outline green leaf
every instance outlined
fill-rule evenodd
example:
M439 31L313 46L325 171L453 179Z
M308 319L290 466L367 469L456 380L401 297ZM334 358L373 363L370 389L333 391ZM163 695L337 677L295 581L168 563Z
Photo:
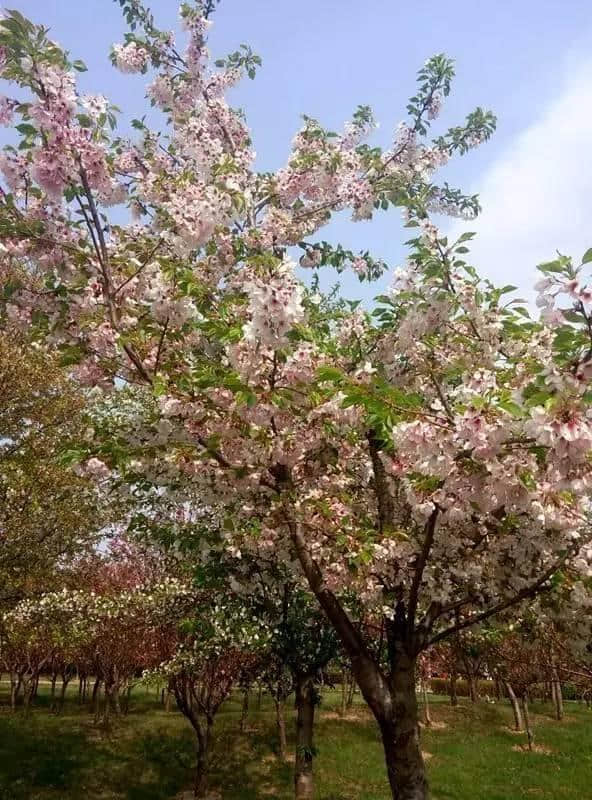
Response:
M592 248L589 248L585 253L582 259L582 264L586 264L587 263L592 262Z
M513 401L509 400L502 400L504 401L499 401L497 405L508 413L515 417L521 417L523 414L523 410L521 406Z
M318 379L322 381L333 382L340 382L344 376L342 371L336 368L332 367L320 367L317 371L317 375Z

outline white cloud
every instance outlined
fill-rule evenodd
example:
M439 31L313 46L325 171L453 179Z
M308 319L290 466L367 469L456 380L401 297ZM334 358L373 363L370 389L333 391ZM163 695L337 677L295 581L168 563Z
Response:
M475 188L479 193L483 210L479 219L469 225L478 234L471 246L471 262L498 285L510 283L519 286L523 294L527 294L535 279L536 264L554 257L556 250L579 259L592 244L592 58L570 63L569 75L560 94L551 100L535 122L515 137L481 176ZM465 223L454 227L453 234L468 229Z

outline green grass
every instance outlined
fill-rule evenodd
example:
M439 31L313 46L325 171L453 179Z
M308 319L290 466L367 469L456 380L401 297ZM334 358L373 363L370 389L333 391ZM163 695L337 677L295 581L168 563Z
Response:
M194 740L189 725L178 713L161 710L154 694L136 690L129 716L116 720L109 734L95 728L88 710L78 708L73 691L62 716L49 715L43 693L28 719L22 713L12 714L4 704L0 710L0 800L171 800L190 787ZM516 747L524 742L524 736L509 731L510 713L505 704L463 704L453 710L443 698L436 698L432 706L435 728L422 733L422 747L427 754L434 800L563 800L592 800L592 712L568 702L564 722L552 720L550 707L533 706L534 737L542 752L524 753ZM318 720L316 775L318 800L389 800L380 746L374 724L360 704L345 720L336 715L337 692L325 692ZM218 719L212 782L222 800L286 799L292 796L291 766L279 763L274 754L273 714L265 698L261 712L252 710L245 735L237 732L240 706L238 697L228 702Z

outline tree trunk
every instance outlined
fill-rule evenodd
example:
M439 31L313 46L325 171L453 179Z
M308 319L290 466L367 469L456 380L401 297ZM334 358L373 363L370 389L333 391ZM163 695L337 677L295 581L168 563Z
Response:
M344 669L342 672L342 677L341 690L342 688L341 697L341 717L345 716L347 704L347 694L348 690L347 675L347 670Z
M201 723L195 728L197 740L197 746L196 750L197 760L194 787L194 796L197 800L201 800L207 796L209 772L209 749L213 724L213 719L207 718L205 728Z
M68 685L70 681L70 678L66 678L62 675L62 684L59 698L57 708L57 712L60 713L63 709L65 701L65 697Z
M393 800L428 800L429 795L427 779L419 741L418 712L415 688L415 661L402 653L398 653L392 673L392 685L390 703L390 713L382 720L378 720L381 731L387 769Z
M297 675L295 684L297 720L296 725L296 732L295 783L295 800L312 800L314 788L313 777L313 760L315 754L313 740L315 705L315 692L312 677Z
M528 695L526 691L522 696L522 708L524 717L525 727L526 731L529 751L533 750L533 738L532 730L530 724L530 718L528 704Z
M129 712L131 699L132 685L128 683L125 689L125 696L123 708L123 712L126 716Z
M514 726L516 731L522 731L524 726L520 705L512 686L508 681L504 681L504 685L512 706L514 718Z
M249 687L243 688L243 696L241 713L240 722L240 732L244 734L249 708Z
M457 676L458 678L456 671L450 675L450 701L452 706L458 706L457 683Z
M501 701L502 697L502 689L500 680L497 676L495 679L495 698L496 702L497 702Z
M22 682L22 677L19 675L15 678L11 676L11 707L12 711L16 711L17 702Z
M54 711L56 708L56 699L55 701L56 691L57 673L53 673L51 678L50 699L50 711Z
M99 689L101 680L98 676L94 683L92 693L91 708L91 712L95 712L95 716L98 712L99 694Z
M261 711L262 702L262 698L263 688L262 684L259 684L258 690L257 705L257 711Z
M474 673L468 673L468 685L470 701L473 703L476 703L478 699L478 693L477 682Z
M287 508L287 519L294 548L310 587L338 634L350 660L355 680L366 702L372 711L381 730L387 769L393 800L428 800L428 784L419 742L417 703L415 692L415 657L418 650L416 641L408 642L407 649L403 642L408 638L407 625L396 619L388 636L391 671L388 678L366 647L362 638L338 599L328 587L320 568L311 555L303 530ZM289 487L289 478L284 481Z
M278 738L278 753L280 760L285 761L287 757L287 744L284 711L284 704L282 700L278 698L274 698L276 713L276 722Z
M430 727L432 722L430 712L429 701L426 681L422 680L421 686L422 690L423 706L423 713L424 723L426 727Z
M561 720L563 717L563 700L562 689L557 670L554 666L553 671L553 697L555 708L555 715L557 720Z

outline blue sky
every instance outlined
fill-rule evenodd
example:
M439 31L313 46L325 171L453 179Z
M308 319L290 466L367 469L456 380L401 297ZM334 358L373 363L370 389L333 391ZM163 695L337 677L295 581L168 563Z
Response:
M592 55L592 3L588 0L464 0L400 2L396 0L221 0L210 39L212 54L222 55L246 41L263 57L263 66L255 82L245 81L231 99L245 109L253 133L260 168L278 168L285 160L302 112L318 117L324 124L338 129L359 103L371 104L381 125L375 138L387 147L413 88L415 72L429 55L443 51L457 60L457 78L440 125L454 124L476 105L492 108L498 116L498 131L491 142L447 168L444 178L468 191L480 192L484 209L480 220L468 226L480 233L473 250L475 264L496 281L528 287L535 263L552 256L555 248L579 256L592 244ZM52 28L52 37L90 67L81 79L84 90L103 93L133 117L144 112L142 76L122 76L108 64L109 44L121 40L124 27L118 4L105 0L8 0L7 5ZM377 216L372 223L354 224L344 219L332 225L328 237L355 248L366 247L395 266L404 259L404 234L397 211ZM176 0L153 0L150 4L162 28L177 27ZM361 291L351 279L346 279L348 294ZM445 221L443 227L457 227Z

